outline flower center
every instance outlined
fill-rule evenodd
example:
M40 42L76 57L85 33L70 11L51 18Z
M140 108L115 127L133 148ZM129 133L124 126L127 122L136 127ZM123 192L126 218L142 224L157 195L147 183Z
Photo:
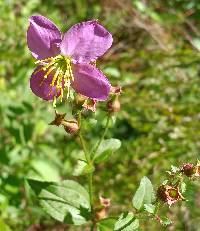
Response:
M178 198L178 194L177 190L173 189L172 188L169 192L169 196L174 199Z
M61 103L64 95L64 89L68 90L67 91L67 98L69 98L70 93L70 89L71 81L74 81L74 77L72 71L72 61L70 57L68 56L56 55L58 56L47 58L48 59L39 60L35 63L40 65L42 66L39 70L35 71L38 72L42 70L45 71L44 79L47 79L51 73L51 77L53 73L53 77L50 86L53 87L55 86L57 91L60 91L60 95ZM53 104L55 107L56 103L56 97L55 95ZM48 93L51 94L51 93L52 92Z

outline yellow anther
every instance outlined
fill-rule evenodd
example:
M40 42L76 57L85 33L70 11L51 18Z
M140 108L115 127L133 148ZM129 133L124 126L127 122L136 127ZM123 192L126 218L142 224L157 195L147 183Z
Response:
M44 62L52 60L52 57L51 57L49 58L48 58L41 60L36 61L35 64L44 63Z
M44 73L43 80L40 85L42 85L45 79L47 79L49 75L53 72L54 72L52 80L50 85L51 87L55 86L56 91L56 95L59 91L60 95L59 99L60 97L61 103L64 96L64 89L66 89L67 93L67 98L69 98L70 94L70 89L71 81L74 81L74 78L72 70L72 65L71 58L69 57L65 57L61 55L56 56L48 58L41 60L39 60L35 63L41 65L41 67L33 73L35 74L38 72L43 71ZM54 96L53 105L55 108L56 104L56 96ZM52 93L53 95L52 89L51 89L49 93L49 97Z
M42 69L45 67L40 67L39 69L35 70L33 74L35 75L36 74L41 71L45 71Z
M54 96L53 103L53 107L56 108L56 96Z
M49 62L51 63L46 64L44 68L43 69L44 71L48 69L50 67L55 65L57 64L53 61Z
M57 82L56 86L60 88L62 88L62 77L63 79L62 69L59 73L57 80Z
M51 66L53 67L50 67L46 74L45 73L44 78L47 78L50 73L57 67L55 66Z
M51 85L52 86L56 85L55 84L55 80L56 81L60 71L60 70L59 66L58 69L57 69L55 74L54 75Z

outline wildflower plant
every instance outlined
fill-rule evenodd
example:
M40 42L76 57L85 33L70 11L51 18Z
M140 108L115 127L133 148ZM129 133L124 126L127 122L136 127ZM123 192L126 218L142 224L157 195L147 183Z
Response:
M27 179L28 183L36 195L42 207L50 216L59 221L68 224L79 226L90 227L90 230L107 231L131 231L140 229L140 224L144 219L157 221L163 225L168 225L172 222L166 217L160 217L159 212L162 206L172 206L176 203L185 200L183 187L184 183L184 177L194 178L198 178L200 174L199 165L185 164L179 168L172 167L172 170L167 172L167 180L162 183L158 188L156 193L151 181L147 177L143 177L137 190L132 200L132 209L129 211L122 211L121 215L117 216L110 216L110 207L112 207L112 198L104 198L104 195L94 195L94 188L93 179L96 167L100 163L106 161L121 145L120 140L112 138L110 139L105 139L106 134L112 119L121 109L120 96L122 92L121 87L112 87L109 81L106 77L96 66L96 60L104 54L111 46L113 41L111 33L109 32L96 20L78 23L70 28L67 32L62 35L58 28L48 19L40 15L30 17L30 24L27 33L27 43L33 57L37 59L36 64L37 65L30 79L30 88L35 95L46 101L52 101L55 109L57 100L62 103L63 101L70 102L73 118L69 119L66 113L61 113L55 110L55 119L48 124L63 128L63 133L66 132L75 138L79 138L79 143L82 147L84 154L84 158L79 160L78 164L79 168L77 172L76 176L85 175L87 179L87 187L80 184L76 181L69 179L59 182L47 182ZM95 112L98 107L99 101L107 101L102 108L107 112L107 118L104 130L96 144L89 148L84 136L84 129L82 125L83 115L88 110Z

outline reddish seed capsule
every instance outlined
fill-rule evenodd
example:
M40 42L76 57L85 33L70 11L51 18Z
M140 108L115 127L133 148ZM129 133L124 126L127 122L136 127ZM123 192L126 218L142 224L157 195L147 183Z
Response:
M193 164L189 163L186 163L182 165L181 170L182 173L187 176L190 177L195 174L195 166Z
M66 132L72 135L76 134L78 132L79 128L78 124L76 120L73 120L67 121L66 120L62 122L62 124Z
M111 202L110 198L105 198L101 196L99 197L100 203L100 204L106 208L109 208L111 203Z
M119 86L114 87L112 86L110 90L110 94L117 95L121 95L122 91L121 87Z
M111 113L115 113L120 111L121 106L120 102L116 97L116 99L108 101L107 106L108 111Z
M100 199L99 197L101 206L99 209L96 209L95 216L96 220L99 220L104 219L108 217L108 213L110 205L111 200L109 198L105 198L100 196Z
M183 200L184 200L184 198L180 192L179 188L178 187L174 187L169 185L162 185L158 188L157 193L157 195L158 199L159 199L164 202L168 204L170 206L178 201Z

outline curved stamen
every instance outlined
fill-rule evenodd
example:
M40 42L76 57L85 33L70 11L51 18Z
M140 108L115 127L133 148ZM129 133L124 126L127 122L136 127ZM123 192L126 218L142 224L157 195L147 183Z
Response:
M50 74L54 73L50 86L53 87L55 86L57 91L60 91L60 98L62 102L62 100L64 96L64 92L65 88L67 90L67 94L66 97L69 98L70 94L70 89L71 81L74 81L74 78L72 70L72 61L70 57L65 57L61 55L59 55L55 57L46 58L48 59L39 60L35 63L41 65L42 67L35 71L35 74L41 70L46 72L44 76L44 79L47 79ZM54 97L53 105L57 104L56 103L56 101Z

